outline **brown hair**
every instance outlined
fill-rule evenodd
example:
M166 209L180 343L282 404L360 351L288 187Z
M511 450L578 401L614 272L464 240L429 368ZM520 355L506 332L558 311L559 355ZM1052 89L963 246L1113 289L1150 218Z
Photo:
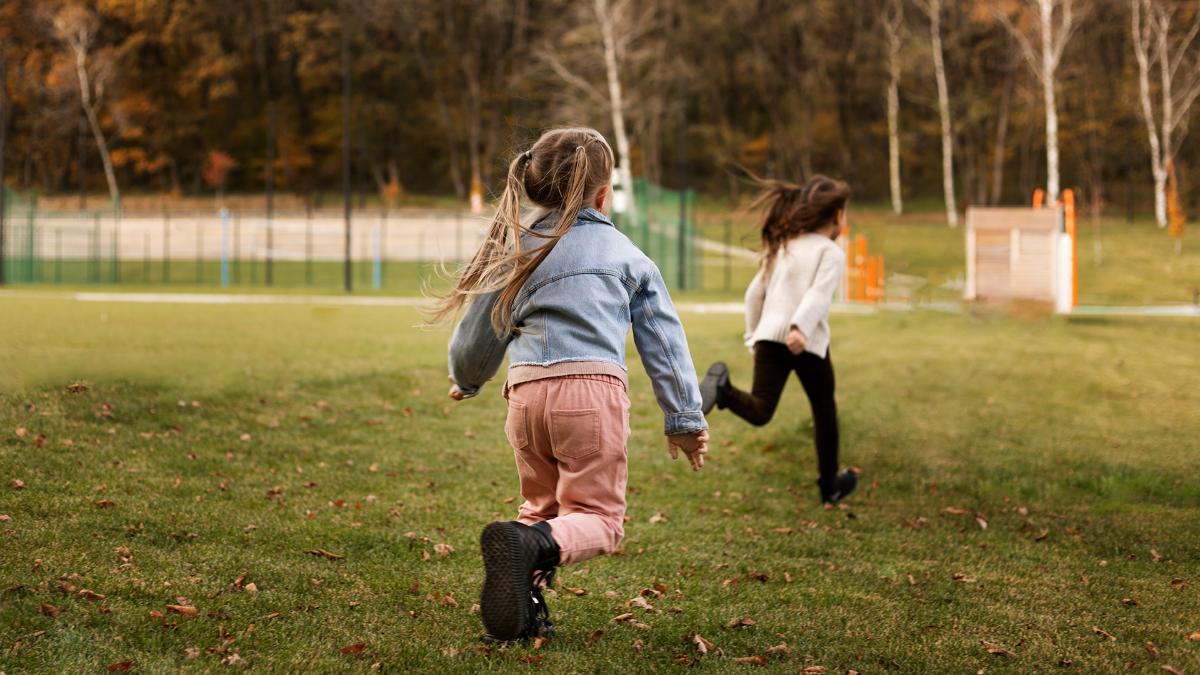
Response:
M528 150L518 155L510 162L506 186L484 242L469 263L460 270L454 288L437 300L430 323L436 323L454 315L477 295L499 290L500 294L491 312L491 323L499 337L514 332L512 315L513 305L524 284L575 222L579 213L611 179L614 157L609 144L599 132L590 128L562 128L545 132ZM535 230L520 223L522 193L533 203L557 213L557 223L549 232ZM527 249L522 241L522 235L529 235L546 241Z
M762 187L762 192L750 205L751 209L765 207L760 225L763 247L762 262L765 276L769 277L774 259L779 250L791 239L804 233L817 231L835 220L839 212L845 208L851 194L849 187L845 182L820 175L814 175L802 186L784 181L753 178Z

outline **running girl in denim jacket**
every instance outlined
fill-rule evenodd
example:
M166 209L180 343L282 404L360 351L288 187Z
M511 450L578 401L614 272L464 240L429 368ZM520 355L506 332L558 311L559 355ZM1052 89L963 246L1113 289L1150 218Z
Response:
M506 186L486 240L438 306L437 319L467 309L448 346L452 398L471 398L496 373L507 352L509 367L504 392L509 408L504 432L514 449L523 500L516 521L489 523L480 535L485 572L480 604L486 640L509 641L553 634L540 588L550 583L557 565L576 563L615 550L623 535L630 409L624 351L629 328L664 415L668 449L674 459L682 449L696 471L703 465L708 439L696 374L681 324L657 267L603 215L611 192L613 154L607 141L592 128L551 130L511 162ZM521 195L542 209L528 226L521 224Z

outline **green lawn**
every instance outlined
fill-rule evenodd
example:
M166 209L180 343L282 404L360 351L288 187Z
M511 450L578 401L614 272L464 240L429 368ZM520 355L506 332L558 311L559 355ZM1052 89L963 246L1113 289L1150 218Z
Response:
M623 554L564 569L552 607L561 635L541 648L480 649L478 532L487 521L515 514L516 476L502 430L504 407L496 386L460 405L445 398L444 332L418 330L415 310L390 307L139 305L0 296L0 672L93 672L131 660L134 671L244 667L264 671L366 671L377 662L385 672L521 671L536 661L549 672L666 671L686 662L709 671L739 670L738 657L760 656L781 673L821 665L831 672L1054 672L1067 660L1080 672L1200 670L1200 587L1200 435L1197 324L1189 320L1058 320L916 312L833 318L846 462L862 468L865 483L845 509L822 510L816 503L810 423L799 386L790 386L774 424L753 429L724 414L713 415L711 460L698 475L668 458L647 380L634 359L629 523ZM697 362L727 358L739 383L750 371L737 316L684 316ZM623 603L645 591L654 610L626 609ZM698 633L721 650L701 656L690 636ZM628 610L647 628L611 621ZM195 617L169 612L168 604L197 608ZM320 549L345 557L335 561L305 553ZM1013 654L989 654L983 640Z

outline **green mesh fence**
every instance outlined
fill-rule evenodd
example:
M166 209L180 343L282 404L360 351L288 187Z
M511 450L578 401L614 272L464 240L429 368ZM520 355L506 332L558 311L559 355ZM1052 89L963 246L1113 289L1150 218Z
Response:
M635 179L633 196L634 209L618 215L616 222L623 232L657 264L669 287L676 290L687 290L701 288L700 261L697 255L693 217L694 192L670 190L641 179Z

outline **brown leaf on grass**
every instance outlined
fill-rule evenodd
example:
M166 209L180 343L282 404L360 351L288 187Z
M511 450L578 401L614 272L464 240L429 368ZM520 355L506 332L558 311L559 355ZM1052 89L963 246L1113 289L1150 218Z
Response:
M56 586L59 591L70 594L74 594L77 590L77 587L69 581L61 580ZM39 559L35 561L34 570L41 566L41 560Z
M639 595L625 602L623 606L628 609L636 607L645 610L654 610L653 605L652 605L646 601L645 597Z
M53 605L46 603L42 603L40 606L40 612L44 615L50 617L57 617L61 613L61 609Z
M1071 668L1074 664L1073 660L1068 658L1064 658L1059 660L1057 666L1064 668Z
M1122 604L1127 606L1134 607L1140 606L1138 602L1131 598L1127 597L1122 599Z
M634 651L638 653L642 653L644 647L644 643L642 639L636 639L632 642L631 646Z
M111 508L114 504L113 500L106 499L102 499L95 502L94 504L96 508L101 509Z
M29 433L26 427L20 426L15 429L15 435L19 438L23 438Z
M130 670L134 663L132 660L123 661L110 664L105 668L109 672L125 672Z
M662 512L658 510L649 520L649 524L655 524L668 521L668 517Z
M1200 630L1197 630L1187 635L1187 641L1200 642Z
M26 485L24 481L19 479L12 479L10 482L10 487L15 490L20 490L25 489Z
M450 555L455 549L451 545L443 543L439 543L434 545L434 549L437 554L441 557L446 557Z
M245 585L244 588L245 591L251 594L256 594L258 591L257 587L255 583L252 582Z
M986 531L988 528L988 523L981 515L976 515L975 520L980 529Z
M766 583L769 579L768 575L763 572L759 571L752 571L747 574L748 578L759 581L759 582Z
M544 660L545 656L544 654L533 655L531 654L525 654L518 657L518 660L524 663L530 664L534 664L539 663Z
M740 576L734 576L734 577L723 580L722 587L727 588L735 584L740 580Z
M1158 553L1158 551L1152 548L1150 552L1151 557L1154 562L1162 562L1164 559L1164 557Z
M751 618L734 618L726 626L730 628L749 627L756 625L756 621Z
M597 629L592 632L588 638L586 643L589 648L594 646L596 642L597 642L604 637L605 633L604 629Z
M549 638L545 636L539 635L533 641L531 647L535 650L541 649L545 644L549 642Z
M700 654L706 654L716 649L715 644L701 636L699 633L692 635L692 641L697 650Z
M82 589L77 594L78 597L91 601L99 601L105 599L106 596L95 592L89 589Z
M200 656L200 650L195 647L189 647L185 649L185 657L189 660L194 660Z
M778 534L789 535L793 533L793 528L789 527L782 527L778 528L774 528L773 531Z
M802 675L824 675L827 671L824 666L816 665L803 668L798 672Z
M783 575L786 583L792 583L793 579L792 575L785 571Z
M953 574L952 579L957 582L966 583L974 583L977 581L975 578L967 576L966 574L960 572Z
M367 643L355 643L343 647L339 650L342 655L355 655L360 654L367 649Z
M612 621L614 623L621 623L634 621L636 617L633 612L627 612L619 615L613 618Z
M1010 658L1014 657L1017 655L997 644L985 640L981 640L981 644L989 654Z
M732 659L733 662L741 665L764 666L768 665L768 661L764 656L758 655L751 655L753 656L740 657L736 657Z
M344 559L345 556L337 554L321 549L306 550L305 552L313 556L326 558L330 560L339 560Z
M766 652L767 655L789 655L791 650L790 649L786 642L784 642L767 649Z
M1098 627L1093 626L1091 630L1094 633L1108 640L1112 641L1116 641L1117 639L1114 635Z
M1049 529L1041 529L1033 539L1035 541L1043 541L1048 538L1050 532Z
M644 623L635 621L630 624L635 628L641 630L648 630L652 627L648 624Z
M685 654L682 654L675 656L672 662L676 665L685 666L691 665L692 661L691 657Z
M1185 587L1188 583L1185 579L1179 578L1173 578L1169 583L1169 587L1178 589Z
M82 393L88 391L88 386L85 384L76 382L78 383L73 383L66 386L66 391L73 394Z
M460 606L459 602L457 601L451 593L447 593L441 597L439 601L443 606L454 608L459 608Z
M943 509L942 513L948 515L965 515L967 512L967 510L957 507L947 507Z
M193 606L178 604L167 604L166 608L168 612L191 617L198 616L199 610Z
M1184 675L1184 673L1172 666L1165 664L1161 666L1161 670L1172 675Z
M151 619L156 620L163 618L163 613L157 610L150 610L148 614Z
M587 595L587 591L582 588L573 588L567 587L565 590L579 597Z
M1151 642L1147 642L1145 646L1145 650L1151 657L1156 658L1160 657L1160 653L1157 647Z

